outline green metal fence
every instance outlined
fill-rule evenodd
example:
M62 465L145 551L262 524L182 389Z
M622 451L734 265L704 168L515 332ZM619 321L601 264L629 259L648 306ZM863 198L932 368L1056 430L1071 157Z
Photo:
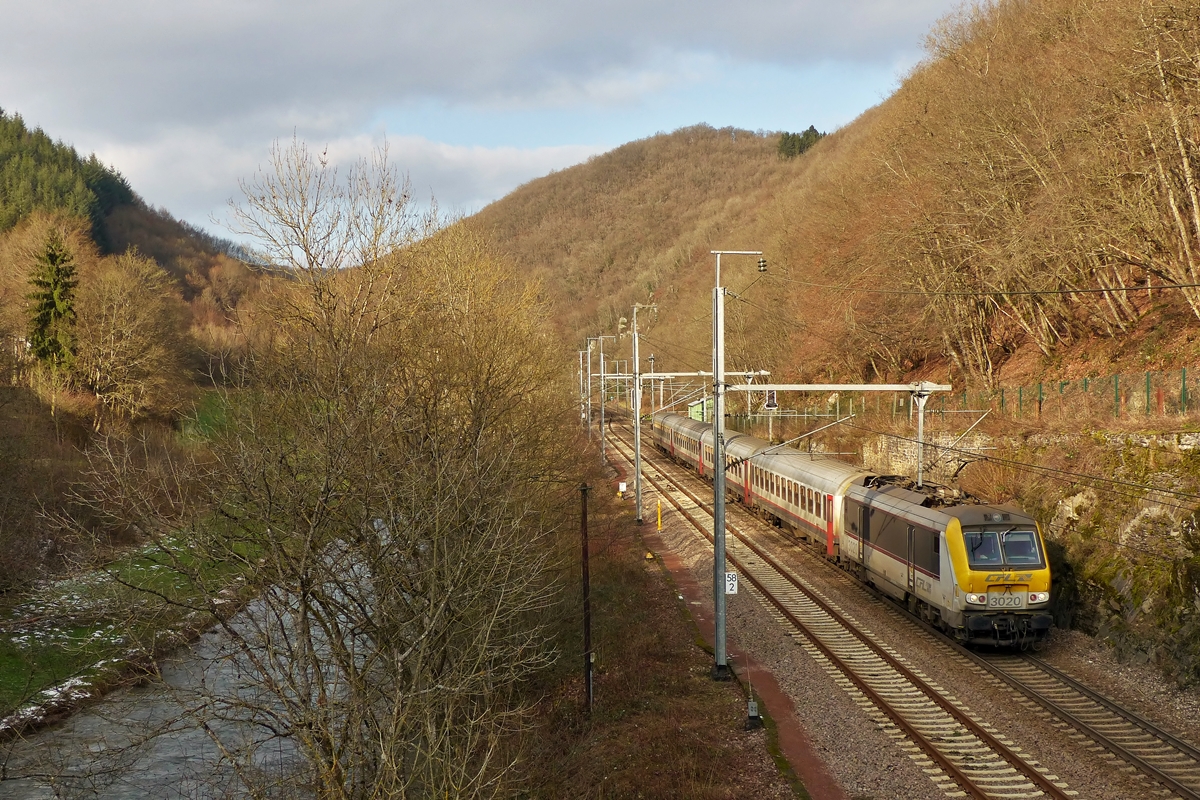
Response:
M941 416L949 419L965 413L974 414L987 410L1015 419L1062 421L1090 419L1098 421L1175 417L1200 413L1200 368L1184 368L1167 371L1151 371L1038 382L1022 385L1005 385L992 389L970 387L950 393L931 395L926 406L927 419ZM836 417L849 413L890 416L895 419L914 416L916 408L912 398L903 393L843 393L837 396L836 408L832 399L809 397L797 403L797 411L806 414Z
M1178 370L1122 373L1105 376L1090 376L1074 380L1045 381L1022 385L1003 385L994 389L969 388L952 393L931 396L926 407L927 413L942 414L989 410L1016 419L1044 419L1048 421L1076 419L1128 419L1181 416L1200 412L1200 369L1183 368ZM898 397L891 401L893 415L909 415L910 398ZM864 399L868 410L874 405L869 399Z

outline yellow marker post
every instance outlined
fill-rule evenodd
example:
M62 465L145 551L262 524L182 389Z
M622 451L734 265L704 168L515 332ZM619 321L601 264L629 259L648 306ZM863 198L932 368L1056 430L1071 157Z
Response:
M662 513L661 498L657 502L657 530L660 531L662 530Z

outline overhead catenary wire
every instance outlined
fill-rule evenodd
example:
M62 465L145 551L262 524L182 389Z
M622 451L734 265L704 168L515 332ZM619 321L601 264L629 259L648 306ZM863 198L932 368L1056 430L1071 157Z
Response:
M783 276L776 276L778 280L798 285L841 292L927 297L964 297L1051 296L1081 294L1095 294L1200 288L1200 283L1146 285L1105 288L1079 288L1044 290L1014 290L992 289L969 291L938 291L872 288L855 286L848 284L824 284L794 279Z
M639 334L643 341L649 344L668 352L675 350L681 350L698 355L711 357L711 351L703 351L698 349L675 343L667 343L663 341L652 338L644 334ZM684 360L685 365L694 367L693 363ZM697 367L695 371L700 371Z
M1068 478L1103 483L1130 489L1161 494L1182 499L1200 501L1200 494L1185 492L1180 490L1106 477L1090 475L1052 467L1027 463L983 453L965 448L953 447L929 442L925 442L926 446L935 449L969 456L978 460L984 460L1008 466L1012 466ZM847 423L847 427L915 443L918 440L899 434L877 430L861 425Z
M927 442L927 446L949 452L954 452L969 456L979 461L989 461L1042 475L1063 482L1078 480L1111 485L1090 487L1108 495L1135 500L1145 500L1144 495L1133 493L1135 489L1188 499L1200 499L1199 495L1138 483L1037 465L980 453L969 449L950 447ZM1089 539L1160 558L1163 554L1131 543L1092 534ZM845 422L846 427L910 442L917 440L902 435ZM1186 513L1194 512L1196 508L1172 502L1159 501L1158 506ZM1045 527L1062 532L1068 532L1067 527L1048 522Z
M989 455L966 449L948 447L926 442L929 447L964 454L978 461L989 461L1036 474L1065 483L1082 482L1090 488L1110 496L1139 501L1147 499L1134 490L1190 499L1200 499L1198 495L1154 486L1047 467ZM1162 553L1144 548L1130 543L1093 534L1088 539L1135 551L1151 556L1161 557ZM1196 508L1161 498L1156 501L1158 506L1185 514L1194 512ZM917 441L902 435L846 423L849 427L906 441ZM1047 527L1064 532L1069 530L1064 526L1047 523Z

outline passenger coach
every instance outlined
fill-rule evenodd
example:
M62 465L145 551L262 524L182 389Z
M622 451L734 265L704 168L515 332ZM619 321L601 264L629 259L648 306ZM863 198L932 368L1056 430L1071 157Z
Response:
M901 485L907 479L874 474L827 456L809 454L733 432L726 441L726 479L729 493L774 521L822 544L827 556L865 582L908 606L909 610L963 641L1018 646L1042 639L1050 629L1050 572L1037 521L1018 509L961 502L939 508L940 498ZM713 467L712 426L668 411L653 416L652 433L657 448L711 480Z

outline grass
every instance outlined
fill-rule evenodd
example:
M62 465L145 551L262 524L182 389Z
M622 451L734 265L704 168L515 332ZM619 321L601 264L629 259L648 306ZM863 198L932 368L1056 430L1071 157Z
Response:
M169 539L130 552L98 570L42 584L0 612L0 713L10 727L36 722L49 713L92 696L152 665L153 658L181 643L214 619L204 608L208 593L187 574L194 574L203 587L239 585L246 575L251 558L234 563L196 564L182 540Z
M209 439L226 425L227 413L225 402L225 392L213 389L202 393L196 403L192 413L184 422L184 433L186 437L201 439Z
M746 697L737 682L715 683L710 678L711 657L698 644L699 635L689 615L655 560L648 560L626 508L617 509L601 507L592 519L592 577L593 643L596 654L595 705L591 715L583 713L580 644L578 626L565 630L561 646L563 655L540 708L539 724L527 770L531 798L694 798L698 800L721 800L745 797L776 798L807 797L771 757L769 731L745 731Z

